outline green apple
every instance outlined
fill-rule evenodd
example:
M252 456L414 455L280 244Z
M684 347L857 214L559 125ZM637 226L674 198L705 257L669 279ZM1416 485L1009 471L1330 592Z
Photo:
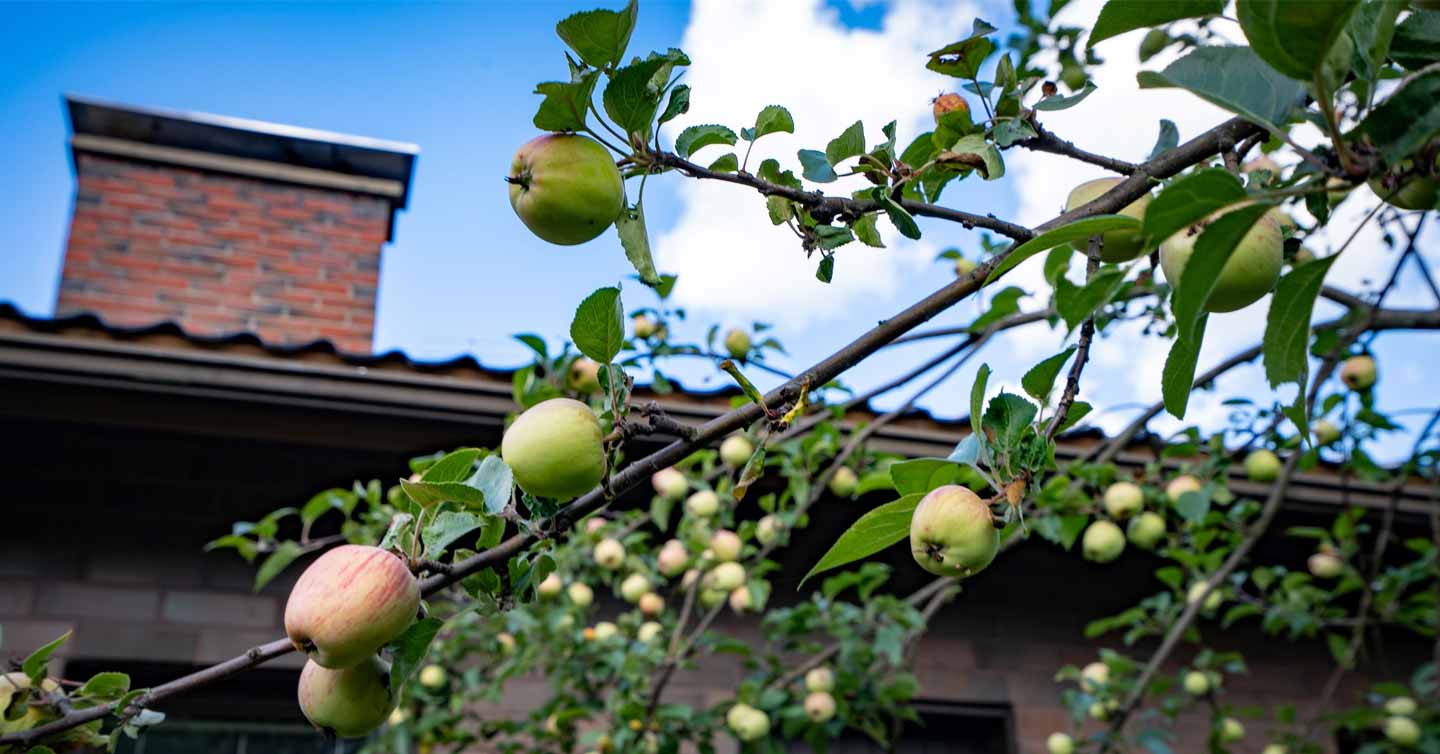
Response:
M510 201L514 210L528 229L543 240L560 245L575 245L592 240L609 228L624 208L625 189L623 179L610 154L602 145L584 136L553 133L537 137L521 147L514 156L508 178Z
M783 523L779 517L773 514L768 514L757 522L755 533L757 541L763 546L768 546L775 542L783 530Z
M670 539L662 546L657 555L657 569L663 576L672 577L683 572L688 564L689 560L689 554L683 543L676 539Z
M1145 512L1131 520L1127 528L1127 537L1130 542L1144 549L1153 548L1164 536L1166 532L1166 523L1164 517L1154 512Z
M47 705L35 703L36 699L30 699L31 703L26 706L24 713L11 721L0 714L0 734L25 732L53 719L55 715ZM25 693L34 686L26 673L17 672L0 673L0 713L13 712L18 712L19 705L13 701L17 695L27 698L31 695ZM47 677L42 680L41 689L47 692L54 692L61 688L58 681ZM13 703L16 709L11 709Z
M502 458L511 470L515 481L523 490L537 497L565 500L573 499L595 488L604 477L606 464L602 430L595 414L586 404L567 398L554 398L542 402L523 412L504 433L501 445Z
M397 726L402 724L410 719L410 715L408 711L403 708L398 707L388 716L387 723L391 726Z
M1212 612L1220 606L1224 599L1221 586L1217 585L1203 600L1202 611L1207 613ZM1193 604L1201 599L1201 595L1205 593L1206 581L1197 581L1190 586L1186 594L1187 604Z
M622 599L631 604L637 604L643 596L651 591L651 583L645 575L638 573L632 573L622 581L620 589Z
M1125 546L1125 535L1116 523L1102 519L1093 522L1086 529L1082 537L1082 552L1085 559L1099 563L1111 562L1120 556Z
M1402 176L1396 173L1390 173L1370 179L1367 184L1376 195L1398 209L1407 210L1434 210L1440 202L1440 184L1433 176L1419 175ZM1401 172L1409 172L1413 169L1411 160L1405 160L1401 166Z
M989 508L974 492L960 485L944 485L929 492L918 504L912 516L909 539L913 558L922 568L936 575L961 578L976 574L989 565L998 551L999 535Z
M1284 745L1271 743L1264 747L1261 754L1288 754L1288 749Z
M1139 486L1131 482L1115 482L1107 488L1103 497L1103 504L1107 513L1116 519L1123 519L1140 512L1143 506L1143 491Z
M599 379L600 364L587 358L582 357L574 360L571 364L567 379L567 384L572 391L587 395L598 391L602 388Z
M642 339L648 339L658 331L658 324L656 320L648 315L642 313L632 316L632 327L635 337Z
M1080 65L1071 61L1067 61L1062 66L1060 76L1060 80L1064 83L1068 90L1073 93L1082 89L1088 81L1085 71Z
M335 669L325 667L310 659L303 668L298 685L298 701L304 715L315 727L341 738L360 738L384 724L392 712L393 702L389 687L389 666L377 657L367 656L352 667Z
M662 625L655 621L647 621L638 627L636 637L640 642L648 643L659 637L663 629Z
M1403 716L1391 716L1384 722L1384 734L1392 742L1400 746L1409 747L1417 743L1421 734L1420 728L1411 718Z
M1206 694L1210 691L1210 685L1208 676L1205 673L1197 671L1190 671L1185 674L1183 680L1183 685L1186 692L1193 696L1202 696Z
M1092 694L1096 693L1109 683L1110 675L1109 667L1105 663L1096 661L1088 664L1082 669L1080 683L1082 690Z
M1303 247L1297 249L1291 260L1292 267L1297 267L1306 264L1315 260L1315 254L1307 248Z
M1283 169L1277 162L1267 155L1262 155L1246 162L1242 167L1242 172L1249 173L1263 171L1267 171L1277 178L1281 175Z
M1165 49L1170 44L1171 39L1164 29L1153 28L1143 38L1139 48L1139 54L1142 61L1147 60Z
M1204 486L1198 478L1188 474L1176 477L1166 486L1166 496L1172 504L1177 504L1183 495L1190 492L1200 492Z
M612 538L602 539L595 547L593 553L594 562L604 570L617 570L624 562L626 555L625 548L619 541Z
M1387 700L1384 706L1385 711L1391 715L1410 717L1414 715L1418 710L1418 706L1413 698L1405 696L1396 696Z
M810 692L832 692L834 687L834 673L829 667L821 666L809 670L804 677L805 689Z
M1339 427L1331 421L1327 419L1320 419L1311 423L1311 431L1313 439L1316 445L1321 446L1327 446L1339 440L1341 435L1341 431Z
M725 601L728 596L727 592L723 590L714 588L704 588L700 593L700 602L703 608L709 609L721 604Z
M956 257L954 264L954 269L957 277L964 277L972 273L977 266L976 262L964 257Z
M563 581L557 573L551 572L537 587L537 593L539 597L546 599L551 599L559 595L563 588Z
M418 676L418 679L421 685L430 689L437 689L443 686L446 680L447 675L444 668L435 664L431 664L423 667Z
M969 105L960 94L952 92L946 92L932 99L932 114L935 121L938 125L943 116L950 112L957 111L969 113Z
M501 632L496 635L496 641L502 655L507 655L513 654L516 648L517 643L514 635L507 632Z
M688 490L689 485L684 473L672 467L667 467L652 475L652 486L657 494L662 498L673 501L681 499Z
M1071 736L1061 732L1054 732L1046 739L1046 747L1048 754L1074 754L1074 742Z
M1227 717L1221 720L1217 735L1219 740L1223 743L1227 744L1237 742L1243 738L1245 734L1245 730L1243 726L1239 721L1232 717Z
M718 496L712 490L699 490L688 497L685 504L686 512L694 517L707 518L714 515L718 511L719 501Z
M847 466L840 466L831 478L828 484L829 491L834 495L841 498L848 498L853 496L858 485L858 478L855 472Z
M749 335L740 329L730 329L724 337L723 344L730 356L737 359L744 359L750 352L752 343Z
M721 562L708 572L705 579L708 588L728 593L744 584L746 576L745 569L740 564L733 562Z
M1252 482L1267 483L1275 481L1278 477L1282 468L1282 463L1276 454L1270 450L1263 449L1249 452L1244 461L1244 467L1247 478Z
M712 535L709 544L709 548L714 558L718 561L734 561L738 559L742 548L742 543L738 535L728 530L719 530Z
M1144 251L1144 238L1138 229L1133 231L1114 230L1102 234L1101 258L1104 262L1119 263L1138 258ZM1121 182L1122 178L1101 178L1082 183L1074 188L1068 196L1065 209L1069 211L1095 200ZM1152 197L1147 193L1122 209L1118 213L1141 221ZM1073 244L1074 248L1083 254L1088 249L1088 242L1082 241Z
M593 603L593 590L586 584L577 582L570 585L567 589L567 595L572 603L578 607L583 608L587 607Z
M752 455L754 451L754 447L748 439L742 435L732 435L722 442L719 452L721 460L725 465L735 469L743 467Z
M1328 549L1324 549L1311 555L1307 561L1308 570L1315 578L1324 579L1334 579L1344 572L1344 561L1338 556Z
M1222 268L1205 306L1209 312L1232 312L1250 305L1271 291L1277 282L1283 262L1283 235L1279 224L1267 214L1254 224L1242 239ZM1218 215L1213 216L1179 232L1163 242L1160 247L1161 264L1166 280L1178 290L1184 269L1194 251L1195 245L1202 232Z
M290 593L284 616L286 632L293 645L321 667L338 669L359 665L406 630L417 615L421 597L418 583L402 559L381 548L358 545L342 545L326 552L303 572Z
M734 612L738 614L743 614L749 612L753 606L753 597L748 586L742 586L730 592L728 599L729 605Z
M770 728L770 721L768 715L762 711L742 703L737 703L727 712L726 719L727 725L737 738L743 742L753 742L768 735Z
M600 621L594 627L594 639L597 641L604 641L613 638L618 635L618 628L615 623L607 621Z
M813 723L824 723L833 718L836 710L836 704L832 695L823 691L809 693L804 701L803 705L806 716Z
M655 617L663 613L665 604L663 598L658 594L654 592L647 592L640 597L637 601L637 606L641 613L647 617Z
M1367 390L1375 384L1377 377L1377 371L1374 359L1368 355L1356 355L1345 360L1340 372L1340 378L1343 383L1352 390L1359 392Z

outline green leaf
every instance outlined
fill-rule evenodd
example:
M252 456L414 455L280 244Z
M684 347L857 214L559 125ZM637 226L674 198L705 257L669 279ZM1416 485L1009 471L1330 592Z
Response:
M229 534L207 543L203 549L208 552L219 549L232 548L236 549L239 555L248 562L252 562L258 553L258 546L255 540L236 534Z
M1160 72L1143 71L1136 75L1141 88L1183 88L1218 106L1241 115L1273 130L1278 130L1302 100L1305 90L1301 84L1274 71L1248 47L1217 46L1197 48L1184 57L1173 62Z
M834 265L834 259L833 255L823 255L817 267L816 276L817 280L824 283L828 283L832 282Z
M982 427L993 432L996 445L1003 449L1014 448L1038 412L1038 406L1017 395L1003 391L990 401L982 420Z
M681 84L674 87L671 91L667 106L658 119L658 124L663 124L689 111L689 97L691 89L688 85Z
M257 570L253 591L258 592L305 552L297 542L287 540L279 543L274 551L265 559Z
M814 231L818 247L824 250L832 250L852 241L854 237L850 229L844 227L825 225L815 226Z
M1173 149L1178 145L1179 135L1178 129L1174 122L1168 119L1161 119L1159 123L1160 128L1156 143L1147 159L1153 160L1163 154Z
M876 226L878 214L874 213L869 213L862 216L851 224L851 229L858 240L865 245L876 248L886 248Z
M870 191L871 198L885 211L890 221L903 236L912 239L917 239L921 238L921 232L913 216L891 197L884 187L876 187Z
M325 513L333 509L342 509L347 498L353 498L353 493L347 490L335 488L317 493L300 508L300 516L303 524L308 526Z
M1153 0L1109 0L1104 6L1089 35L1086 47L1091 48L1099 42L1135 29L1159 26L1183 19L1217 15L1223 12L1226 0L1167 0L1160 2Z
M865 141L863 125L862 121L858 120L840 135L828 143L824 154L829 164L833 166L848 158L858 156L865 153Z
M407 479L402 479L399 484L408 497L418 505L427 508L449 501L459 502L467 507L479 507L484 505L483 493L467 484L459 482L434 483L428 482L411 482Z
M1389 165L1397 165L1406 157L1420 148L1440 131L1440 70L1435 70L1412 78L1371 111L1357 129L1370 136Z
M1263 341L1263 359L1267 380L1272 388L1287 382L1303 382L1308 369L1306 347L1309 339L1311 319L1315 302L1325 277L1338 255L1332 255L1298 266L1280 279L1269 307Z
M748 141L754 141L766 135L777 132L794 133L794 124L792 116L786 108L776 105L771 105L764 108L757 115L755 126L750 129L742 129L742 136Z
M1053 388L1054 382L1061 370L1072 355L1076 349L1072 346L1063 351L1040 362L1026 372L1022 379L1022 386L1027 394L1039 401L1045 401Z
M1083 401L1074 401L1071 405L1068 413L1066 414L1065 419L1056 430L1057 434L1061 433L1074 426L1092 411L1093 407L1090 403Z
M992 325L1018 312L1020 308L1019 300L1028 294L1024 289L1014 286L1010 286L995 294L991 299L989 308L968 325L967 329L973 333L982 333Z
M433 559L440 557L446 548L465 535L483 525L484 520L481 516L463 511L441 511L421 530L421 537L425 547L425 557Z
M948 459L930 458L921 458L895 463L890 466L890 476L896 490L900 495L922 494L940 486L956 483L964 471L964 466Z
M570 336L575 345L584 355L601 364L612 362L623 346L625 339L624 312L619 287L605 287L595 291L580 304L571 325Z
M1162 372L1162 396L1166 410L1177 418L1183 420L1193 384L1194 375L1203 338L1206 317L1202 317L1197 328L1198 337L1194 341L1176 338L1168 355Z
M1440 12L1413 12L1396 27L1389 51L1391 58L1400 65L1412 70L1422 68L1440 59Z
M1345 32L1349 37L1354 50L1355 72L1365 87L1360 99L1368 103L1380 73L1384 68L1396 29L1396 20L1408 4L1405 0L1379 0L1362 4L1348 23ZM1421 14L1411 14L1413 18Z
M1182 518L1191 523L1200 523L1210 510L1211 498L1209 493L1203 489L1199 491L1191 491L1183 493L1176 503L1176 511Z
M46 674L47 663L52 655L70 638L72 631L67 630L63 635L36 650L26 657L21 667L22 671L36 685Z
M556 30L558 35L586 64L596 68L604 68L618 63L622 60L636 23L638 8L636 0L630 0L622 11L592 10L574 14L557 23Z
M1041 111L1056 111L1068 109L1077 105L1085 99L1096 90L1096 86L1088 80L1080 91L1067 95L1052 95L1041 100L1035 104L1034 109Z
M688 126L682 131L676 139L674 145L675 152L681 157L687 159L697 151L706 146L717 144L734 146L737 142L736 134L726 126L714 124Z
M730 173L737 172L739 168L739 161L737 156L734 152L730 152L723 155L710 164L707 168L713 171L723 173ZM767 199L773 199L781 197L767 197Z
M655 267L648 238L643 205L638 203L633 207L626 207L616 219L615 226L626 256L642 282L653 287L659 284L659 277Z
M979 434L981 430L981 419L983 411L984 398L990 370L987 364L983 363L977 371L976 379L972 386L970 398L970 411L969 420L971 425L972 433Z
M599 76L594 70L583 74L574 82L545 82L537 85L535 93L545 96L533 119L535 127L548 131L580 131L586 128L586 114Z
M801 584L816 574L859 560L879 552L908 537L911 518L924 494L916 493L906 495L898 500L880 506L869 511L848 528L802 579Z
M1027 139L1034 138L1038 135L1032 126L1026 121L1016 118L999 121L994 127L991 134L997 146L1006 148L1016 143Z
M398 700L399 692L421 665L431 643L443 624L438 618L426 617L415 622L400 636L387 645L393 660L390 672L390 688Z
M1056 311L1066 323L1068 329L1072 331L1112 299L1125 282L1125 270L1113 267L1103 267L1083 287L1077 286L1062 278L1056 281Z
M1140 221L1125 215L1099 215L1081 219L1037 236L1006 253L1004 260L992 270L986 280L987 286L1030 257L1053 248L1088 238L1093 235L1116 230L1139 231L1141 227Z
M826 183L835 181L837 176L825 154L816 150L803 149L798 151L798 157L803 169L801 174L807 179L815 182Z
M131 680L127 674L118 672L101 672L91 677L78 691L76 695L95 700L113 700L122 697L129 691Z
M984 61L995 48L995 44L985 37L996 31L995 27L977 18L973 23L972 34L966 38L929 53L926 68L942 74L964 79L975 79Z
M933 158L938 164L946 168L961 169L963 173L973 169L979 171L985 180L996 180L1004 176L1005 170L1003 159L995 145L987 142L981 134L970 134L959 139L948 149L936 154Z
M1196 240L1193 253L1185 265L1172 304L1179 332L1179 338L1196 342L1201 338L1198 332L1199 322L1204 313L1204 305L1210 296L1225 264L1250 229L1266 215L1274 204L1259 203L1229 212L1207 225Z
M650 124L659 109L661 93L654 83L655 76L663 69L674 66L674 62L664 57L651 57L644 60L638 60L615 71L610 77L602 96L602 101L607 115L626 133L638 133L648 137L650 130Z
M1153 244L1157 244L1204 218L1227 206L1246 199L1248 194L1235 176L1223 168L1210 168L1196 171L1171 183L1146 208L1143 231Z
M466 484L478 490L483 494L485 510L492 514L500 514L509 502L513 492L513 475L507 464L497 455L489 455L484 458L474 475L467 480Z
M447 454L428 468L422 476L420 481L435 483L458 482L465 480L473 474L475 461L479 456L481 451L476 448L462 448Z
M1275 70L1293 79L1306 82L1313 81L1315 75L1358 5L1360 0L1306 0L1300 3L1289 0L1238 0L1236 10L1239 22L1254 52Z

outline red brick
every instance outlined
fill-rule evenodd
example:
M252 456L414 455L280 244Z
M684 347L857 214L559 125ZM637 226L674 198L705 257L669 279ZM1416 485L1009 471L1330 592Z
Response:
M224 240L235 241L259 241L262 235L258 229L246 227L212 227L208 231L211 237Z

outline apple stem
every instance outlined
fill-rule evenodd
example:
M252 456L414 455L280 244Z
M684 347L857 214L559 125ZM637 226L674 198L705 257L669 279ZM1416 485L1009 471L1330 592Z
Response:
M528 177L524 176L507 176L504 179L507 183L520 186L528 189L530 184Z

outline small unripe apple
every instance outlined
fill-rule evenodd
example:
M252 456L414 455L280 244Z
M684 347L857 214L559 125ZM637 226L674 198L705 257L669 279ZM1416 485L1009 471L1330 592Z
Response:
M849 498L854 494L858 484L858 478L854 471L848 467L842 465L831 478L828 485L830 492L838 497Z
M1198 478L1188 474L1176 477L1166 487L1166 496L1172 504L1178 503L1183 495L1189 492L1200 492L1204 486Z
M1410 717L1414 715L1418 710L1418 706L1413 698L1405 696L1399 696L1388 699L1384 706L1385 711L1391 715Z
M589 394L599 391L601 387L599 380L600 365L592 360L582 357L572 362L567 378L567 384L571 390L584 394Z
M1284 745L1271 743L1264 747L1261 754L1288 754L1288 749Z
M1170 43L1170 36L1162 29L1155 28L1150 30L1144 37L1139 48L1140 60L1147 60L1165 49Z
M642 313L634 315L632 322L633 332L637 338L647 339L654 335L658 328L656 320L650 316Z
M1099 563L1107 563L1119 557L1125 547L1125 535L1116 524L1108 520L1101 519L1093 522L1086 529L1082 537L1082 553L1086 560Z
M1221 742L1226 744L1237 742L1243 738L1245 734L1245 730L1243 726L1239 721L1232 717L1227 717L1221 720L1218 737Z
M1315 578L1324 579L1332 579L1341 575L1344 570L1344 561L1330 550L1322 550L1311 555L1307 562L1308 569Z
M582 639L587 642L592 642L596 640L596 629L591 626L587 626L582 631Z
M402 724L410 718L410 714L405 708L397 708L392 711L387 720L387 723L392 726L397 726Z
M13 720L7 720L0 716L0 734L16 733L30 730L47 721L51 716L48 706L40 704L29 704L24 714ZM33 687L30 677L22 672L17 671L6 673L0 673L0 713L6 712L17 694L24 696L23 692ZM53 678L45 677L40 684L43 691L52 692L60 689L60 683Z
M1301 246L1292 257L1291 262L1292 266L1299 266L1315 260L1315 254L1307 248Z
M752 345L750 336L742 330L736 329L730 329L725 335L723 343L726 350L732 358L743 359L749 354Z
M607 538L599 542L595 547L593 553L593 558L596 564L606 570L617 570L624 562L626 554L624 546L618 541L612 538Z
M496 635L496 640L502 654L508 655L513 653L516 648L516 640L514 636L507 632L501 632Z
M1282 463L1276 454L1270 450L1262 449L1250 452L1244 460L1244 468L1248 479L1253 482L1262 483L1274 482L1279 476L1282 467Z
M1283 262L1283 233L1274 218L1267 214L1254 224L1235 248L1222 268L1204 308L1210 312L1232 312L1250 305L1271 291L1277 282ZM1197 240L1207 225L1219 216L1212 216L1175 234L1160 245L1161 268L1172 288L1179 288L1184 269L1193 253Z
M1375 384L1377 375L1376 365L1374 359L1367 355L1357 355L1347 359L1342 366L1340 373L1340 378L1344 384L1352 390L1359 392L1367 390Z
M557 573L551 572L537 587L537 593L541 598L550 599L558 596L564 587L563 582Z
M1143 506L1143 492L1139 486L1133 483L1124 481L1114 483L1107 488L1103 497L1103 504L1107 513L1116 519L1123 519L1140 512Z
M709 609L721 604L727 599L728 595L726 591L720 589L706 587L700 593L700 602L703 608Z
M592 604L593 600L593 590L586 584L577 582L570 585L567 590L567 594L571 602L578 607L585 608Z
M284 621L287 635L295 647L325 668L348 668L360 664L405 631L416 617L420 602L420 586L402 559L381 548L357 545L343 545L328 551L307 568L293 587L286 606Z
M734 612L741 614L749 612L753 605L753 599L750 590L747 586L741 586L730 593L728 600L729 605Z
M607 519L602 516L597 515L586 519L585 526L585 532L589 534L595 533L604 528L609 523Z
M663 629L661 624L655 621L648 621L641 624L637 630L637 639L644 643L649 643L658 637L661 633Z
M1242 167L1242 171L1246 173L1261 171L1269 171L1274 177L1279 177L1283 170L1277 162L1267 155L1262 155L1246 162Z
M556 715L550 714L543 723L543 732L548 735L553 736L557 736L561 735L560 721Z
M1398 745L1407 747L1415 745L1419 740L1421 733L1419 726L1409 717L1401 716L1391 716L1385 721L1384 728L1385 736L1392 742Z
M1046 748L1049 754L1073 754L1074 750L1074 743L1072 737L1062 732L1054 732L1046 739Z
M1081 688L1088 693L1094 694L1100 690L1109 683L1110 675L1110 669L1105 663L1096 661L1088 664L1081 670Z
M601 621L594 626L595 640L602 641L615 637L618 633L618 627L613 622L605 621Z
M1379 197L1395 207L1404 210L1434 210L1440 202L1440 184L1433 176L1417 175L1401 176L1413 170L1413 160L1406 159L1399 165L1398 170L1369 179L1368 184L1372 191Z
M770 723L768 715L762 711L745 704L736 703L727 713L726 718L727 725L737 738L744 742L752 742L768 735L770 728Z
M1113 230L1102 234L1101 260L1111 263L1118 263L1132 260L1140 256L1144 250L1143 236L1138 229L1131 231ZM1068 196L1065 209L1069 211L1095 200L1121 182L1122 178L1102 178L1085 182L1075 187ZM1142 221L1151 198L1147 192L1117 213ZM1088 240L1073 243L1074 248L1083 254L1088 250Z
M1205 673L1197 671L1191 671L1186 673L1183 679L1183 685L1186 692L1193 696L1202 696L1206 694L1210 691L1210 685L1208 676Z
M809 670L805 676L805 688L811 692L832 692L834 687L834 674L830 668L822 666Z
M683 572L688 564L689 556L685 546L679 540L671 539L662 546L657 556L657 568L662 575L672 577Z
M501 446L502 458L512 471L515 482L526 492L538 497L568 500L583 494L598 485L604 476L606 464L601 427L594 413L586 404L567 398L554 398L535 405L521 414L504 433Z
M955 259L954 266L955 273L957 277L964 277L972 273L977 266L976 262L962 256Z
M685 504L686 512L693 516L701 518L708 518L717 512L719 504L719 497L711 490L699 490L688 497Z
M823 723L832 719L835 713L836 704L832 695L826 692L821 691L808 694L803 705L806 716L814 723Z
M436 689L444 685L447 675L444 668L435 664L431 664L423 667L418 676L418 679L421 685L427 688Z
M689 485L684 473L672 467L657 471L652 477L652 485L656 493L661 497L668 500L678 500L684 497Z
M1341 435L1341 431L1337 425L1327 419L1319 419L1311 424L1311 431L1313 439L1316 445L1321 446L1327 446L1339 440Z
M937 125L944 115L953 111L969 112L969 105L960 94L952 92L948 92L935 97L932 101L932 113Z
M592 240L608 229L624 208L624 182L611 155L602 145L586 137L572 134L549 133L538 137L523 145L513 158L508 180L510 201L514 210L528 229L543 240L560 245L575 245Z
M638 607L642 614L648 617L655 617L661 614L664 609L664 599L658 594L654 592L647 592L641 596L637 602Z
M731 531L722 529L714 533L709 542L709 549L714 559L721 562L734 561L738 559L742 549L742 543L738 535Z
M1088 715L1095 720L1102 721L1108 720L1110 713L1110 706L1102 702L1097 701L1091 704L1088 709Z
M957 485L944 485L929 492L918 504L912 516L909 539L913 558L924 569L936 575L961 578L971 576L987 567L996 555L999 545L999 533L995 528L989 507L970 489Z
M763 546L767 546L776 541L783 528L783 524L778 516L771 514L760 519L757 523L755 534L758 542Z
M691 588L700 578L701 574L699 570L694 568L691 568L685 572L682 578L681 583L682 588L687 589Z
M1217 584L1204 599L1202 610L1207 613L1216 610L1223 602L1222 588ZM1187 591L1187 604L1193 604L1200 599L1205 590L1206 582L1200 581L1192 584Z
M1060 75L1060 79L1071 93L1081 90L1087 82L1088 78L1083 68L1079 65L1073 62L1067 61L1062 67Z
M722 442L719 452L720 458L725 465L736 469L743 467L754 452L754 448L750 441L742 435L732 435Z
M366 735L387 721L392 712L393 702L389 687L389 666L377 657L368 656L349 668L331 669L320 665L312 659L305 663L298 685L298 701L304 715L315 727L341 738L358 738Z
M623 580L620 588L622 599L631 604L638 604L639 600L651 590L651 584L648 578L642 574L632 573Z
M707 588L728 592L732 591L744 584L746 576L745 569L740 564L733 562L723 562L716 565L706 576Z
M575 622L573 616L569 614L561 614L555 617L553 625L555 631L559 633L567 633L574 628Z
M1166 530L1166 523L1164 517L1154 512L1145 512L1131 520L1127 528L1127 537L1130 542L1144 549L1151 549L1164 537Z

